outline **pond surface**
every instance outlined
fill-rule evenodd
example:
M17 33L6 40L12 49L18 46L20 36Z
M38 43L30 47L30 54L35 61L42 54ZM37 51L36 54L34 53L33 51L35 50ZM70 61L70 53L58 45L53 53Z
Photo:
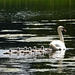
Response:
M74 75L75 73L75 7L74 9L75 1L73 0L62 0L64 1L58 0L0 0L0 58L0 75L36 75L55 75L53 74L60 75L58 74L65 75ZM13 52L17 47L24 48L25 46L30 47L36 46L39 48L42 46L40 45L44 45L45 48L49 48L49 43L54 40L58 40L59 38L57 31L57 27L60 25L64 26L64 27L67 31L68 32L63 32L64 37L65 41L65 45L66 45L67 49L66 51L63 59L55 59L49 58L49 55L45 56L41 56L37 58L31 58L31 56L30 55L26 56L23 57L23 55L19 56L13 55L14 56L10 56L6 55L5 57L10 57L10 59L6 59L1 57L5 55L3 55L4 50L5 52L11 48Z

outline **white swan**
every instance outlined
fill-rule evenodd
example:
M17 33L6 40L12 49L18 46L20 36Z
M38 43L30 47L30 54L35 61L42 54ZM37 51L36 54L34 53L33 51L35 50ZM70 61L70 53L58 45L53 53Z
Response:
M66 50L66 49L63 36L62 33L62 31L66 31L63 26L59 26L57 29L60 39L61 40L57 40L53 41L49 44L52 49L55 50Z

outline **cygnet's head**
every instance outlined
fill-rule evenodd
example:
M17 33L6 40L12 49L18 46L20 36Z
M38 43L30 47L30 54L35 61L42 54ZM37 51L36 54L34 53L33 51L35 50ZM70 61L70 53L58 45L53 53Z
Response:
M11 52L11 49L8 51Z
M41 49L44 50L44 46L41 46Z
M29 50L31 50L31 47L29 47Z
M20 51L20 48L18 47L17 51Z
M33 49L37 49L36 45L35 47L34 45Z
M24 50L27 50L27 47L25 45Z

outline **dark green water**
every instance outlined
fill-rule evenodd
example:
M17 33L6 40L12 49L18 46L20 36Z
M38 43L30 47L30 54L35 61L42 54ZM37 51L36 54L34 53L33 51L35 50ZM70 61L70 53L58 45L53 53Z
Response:
M0 75L43 75L41 74L46 75L74 75L75 73L75 1L73 0L0 0L0 70ZM58 40L59 38L57 31L57 27L60 25L65 26L63 27L67 30L66 34L64 31L63 33L65 41L65 42L67 49L65 55L64 53L64 58L59 60L54 59L50 59L49 56L43 57L41 57L37 59L26 59L32 57L31 55L25 56L21 55L19 56L11 54L13 55L11 56L7 55L3 55L3 52L6 51L11 48L12 50L12 51L18 47L23 48L24 48L24 46L30 47L30 46L32 47L36 45L39 49L42 44L43 46L44 44L45 48L49 48L49 43L54 40ZM11 58L13 57L13 59L1 59L3 56L7 57L7 56Z
M59 0L10 0L12 1L8 0L0 0L0 17L1 15L0 20L1 22L8 21L14 21L18 20L18 21L33 20L37 20L46 19L50 20L55 19L60 19L71 18L75 18L74 15L75 17L75 10L74 6L75 4L74 0L63 0L65 1Z

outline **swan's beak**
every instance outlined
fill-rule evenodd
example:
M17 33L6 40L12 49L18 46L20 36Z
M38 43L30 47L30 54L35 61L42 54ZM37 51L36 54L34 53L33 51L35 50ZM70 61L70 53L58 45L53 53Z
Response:
M66 32L66 30L64 29L62 30Z

